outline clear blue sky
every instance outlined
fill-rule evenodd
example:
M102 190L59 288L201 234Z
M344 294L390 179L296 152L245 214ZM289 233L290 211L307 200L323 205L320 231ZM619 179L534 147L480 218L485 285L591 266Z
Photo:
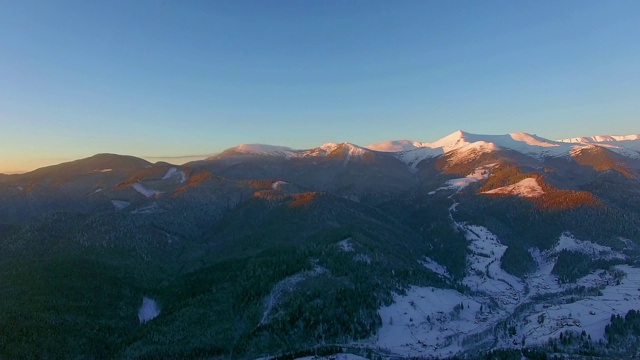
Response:
M390 139L434 140L459 129L474 133L502 134L521 130L549 138L640 132L640 0L485 1L393 0L198 1L140 0L130 1L0 0L0 171L14 171L103 152L123 153L139 156L173 156L211 154L241 143L267 143L307 149L328 142L347 141L362 145Z

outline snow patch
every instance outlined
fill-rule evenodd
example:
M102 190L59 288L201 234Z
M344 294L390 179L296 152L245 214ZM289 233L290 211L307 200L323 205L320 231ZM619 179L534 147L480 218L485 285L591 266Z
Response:
M515 184L502 187L482 192L484 194L500 194L511 195L530 198L538 197L544 194L543 190L537 182L535 178L527 178Z
M118 211L123 209L129 206L131 203L127 201L119 200L111 200L112 204Z
M167 180L173 178L178 178L179 183L183 183L186 182L186 175L184 171L179 170L175 167L171 167L163 177L162 180Z
M170 178L172 176L177 172L177 168L173 167L171 167L163 177L162 180L166 180Z
M138 312L138 316L140 324L143 324L157 317L160 313L159 307L158 307L156 302L152 299L147 297L143 297L143 301L141 306Z
M161 192L160 191L148 189L144 187L141 183L136 183L131 186L136 190L136 191L148 198L161 194Z
M343 251L346 252L352 252L354 251L353 247L351 243L351 238L347 238L339 242L338 243L339 248Z
M274 190L276 191L281 189L283 185L287 185L290 183L283 181L277 181L272 184L272 190Z
M371 264L372 259L371 258L369 255L361 253L358 253L354 258L355 261L358 262L362 262L367 264Z

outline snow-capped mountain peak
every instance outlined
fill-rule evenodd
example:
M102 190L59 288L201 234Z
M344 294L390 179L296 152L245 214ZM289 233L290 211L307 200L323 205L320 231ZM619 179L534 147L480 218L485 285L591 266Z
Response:
M316 148L305 151L301 155L305 157L314 156L327 156L338 151L343 151L350 157L360 157L371 150L349 143L345 142L341 143L331 143L326 143Z
M477 141L481 141L481 139L473 140L479 135L470 134L465 132L458 130L432 143L425 143L423 147L436 148L442 148L444 152L451 151L465 146Z

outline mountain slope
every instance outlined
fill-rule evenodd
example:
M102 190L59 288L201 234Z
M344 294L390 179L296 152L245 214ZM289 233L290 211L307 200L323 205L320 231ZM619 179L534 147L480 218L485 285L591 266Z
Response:
M393 141L362 147L348 143L328 143L312 149L299 150L267 145L241 145L204 160L186 164L150 163L133 157L104 154L31 172L0 177L0 285L5 295L0 298L0 328L0 357L191 358L253 358L321 349L326 343L377 356L463 356L503 348L521 348L522 339L544 349L562 333L580 328L573 320L589 325L579 329L594 338L594 349L604 333L606 307L629 308L624 296L639 296L640 273L634 270L640 259L640 161L631 153L635 137L581 139L577 142L553 141L529 134L479 135L458 131L435 142ZM137 317L143 301L157 303L158 316L142 324Z

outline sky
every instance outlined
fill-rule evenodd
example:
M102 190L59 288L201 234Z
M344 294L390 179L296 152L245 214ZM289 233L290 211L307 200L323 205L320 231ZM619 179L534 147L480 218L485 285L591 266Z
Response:
M265 143L301 149L315 147L327 142L349 142L364 145L385 140L406 139L431 142L459 129L472 133L499 134L522 131L553 139L591 135L640 133L640 0L486 1L392 0L198 1L138 0L134 1L0 0L0 172L16 172L102 153L117 153L179 163L244 143Z

